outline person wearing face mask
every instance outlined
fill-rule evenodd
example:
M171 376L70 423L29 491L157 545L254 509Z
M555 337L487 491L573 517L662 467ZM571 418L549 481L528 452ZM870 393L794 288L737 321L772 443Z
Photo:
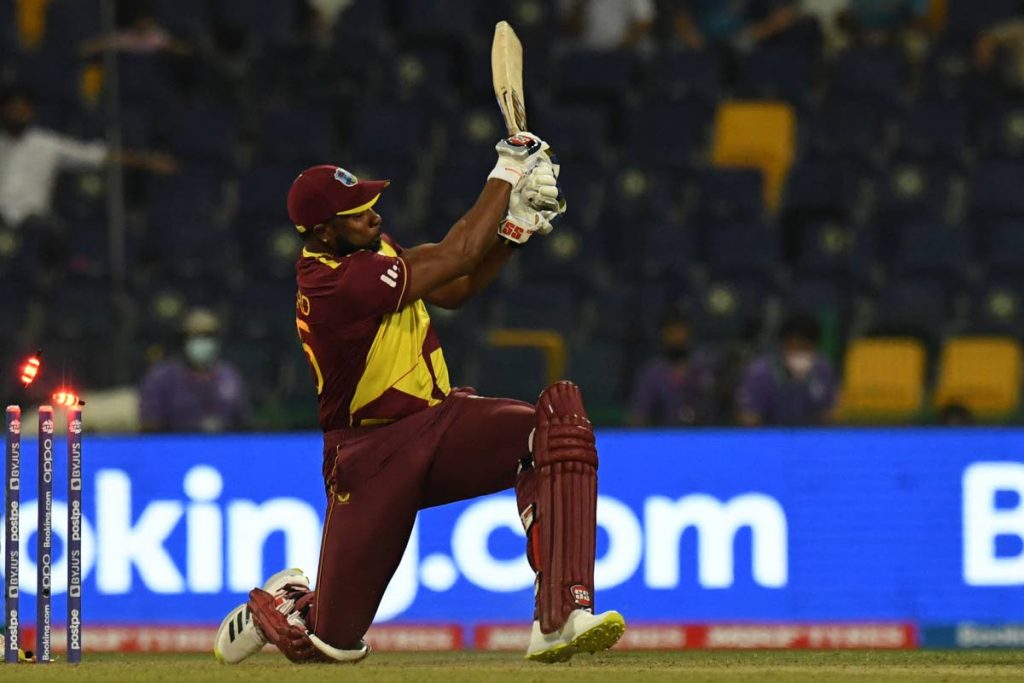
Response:
M183 323L182 356L153 365L143 380L141 392L141 420L144 431L181 432L212 432L235 431L247 428L249 421L249 405L246 389L239 373L228 363L220 359L219 321L208 309L197 308L188 313Z
M35 94L26 85L14 84L0 92L0 220L7 226L13 228L21 227L31 220L44 221L51 218L52 195L58 172L67 169L98 169L110 159L127 166L140 168L159 173L169 173L176 169L174 161L165 155L124 151L114 155L110 154L105 143L101 141L84 142L37 125Z
M837 393L837 382L832 364L819 352L820 328L817 319L810 315L794 314L785 320L780 330L778 349L756 359L747 367L737 393L738 421L745 426L805 426L826 424L831 421Z
M663 321L660 334L661 354L646 364L637 375L630 404L629 421L633 426L677 426L710 424L714 419L714 376L708 363L699 355L694 355L690 321L680 312L670 312Z

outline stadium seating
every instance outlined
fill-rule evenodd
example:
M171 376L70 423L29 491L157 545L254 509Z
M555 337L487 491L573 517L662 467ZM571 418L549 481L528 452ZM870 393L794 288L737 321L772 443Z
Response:
M644 50L592 51L560 33L556 2L442 0L353 0L327 29L289 1L152 0L157 21L192 49L189 55L119 54L121 137L127 149L168 151L181 166L173 176L125 173L129 306L112 305L106 174L64 172L54 186L55 229L76 236L59 249L40 232L0 226L0 266L6 290L32 293L7 314L29 320L17 344L84 335L86 347L100 339L91 319L41 316L33 299L48 296L70 278L97 299L83 304L90 315L111 320L117 348L135 348L130 368L141 372L149 348L172 346L182 306L200 303L232 312L229 329L263 350L231 348L259 385L257 396L276 405L305 387L301 355L270 370L283 356L297 239L285 211L284 193L302 166L337 161L360 175L390 178L394 183L379 206L389 232L404 245L441 238L479 193L503 128L492 103L486 36L497 18L512 17L525 46L530 125L551 141L561 160L569 214L553 235L523 248L488 293L461 312L434 316L457 371L486 389L534 399L541 365L532 350L482 349L480 339L495 325L555 329L566 337L572 371L596 401L620 408L632 369L656 348L658 326L667 306L681 306L692 316L695 336L746 359L774 336L782 310L811 310L850 342L841 417L908 421L958 398L968 364L956 339L939 355L949 335L1024 335L1024 109L998 69L986 76L973 63L977 32L1020 11L1018 0L948 0L947 26L909 59L896 48L853 44L835 54L821 49L820 32L791 32L743 51L681 49L660 26ZM47 3L0 3L0 70L37 87L40 123L79 138L102 138L107 127L101 66L81 61L77 48L100 32L98 0L51 0ZM16 14L30 6L46 10L26 25L40 40L36 46L16 40ZM988 419L1019 419L1007 398L998 410L978 401L968 406ZM939 373L935 399L924 401L926 358ZM860 339L863 334L907 336L896 345ZM106 385L118 374L97 370L95 380ZM0 360L17 350L4 339Z
M770 209L778 208L785 179L794 157L796 140L796 126L795 113L789 105L772 102L732 102L720 105L716 117L711 156L715 165L730 167L753 167L761 170L764 176L764 202Z
M923 406L925 371L925 350L917 340L902 338L865 338L853 340L846 353L844 372L844 384L841 394L839 412L841 418L854 421L867 420L902 421L915 418Z
M951 339L944 347L938 375L937 388L934 399L936 410L954 404L962 405L979 417L989 419L1007 417L1016 411L1020 404L1022 372L1022 353L1020 344L1016 339L995 337L963 337Z

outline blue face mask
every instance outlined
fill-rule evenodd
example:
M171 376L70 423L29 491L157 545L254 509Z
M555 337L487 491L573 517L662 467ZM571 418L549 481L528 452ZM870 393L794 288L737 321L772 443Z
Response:
M200 367L206 367L212 364L217 358L219 354L219 343L217 339L212 336L198 336L190 337L185 341L184 350L185 355L190 364Z

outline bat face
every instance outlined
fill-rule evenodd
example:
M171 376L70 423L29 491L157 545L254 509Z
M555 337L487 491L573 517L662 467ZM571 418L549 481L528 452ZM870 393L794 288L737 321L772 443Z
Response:
M496 24L491 53L493 86L500 110L510 135L527 130L525 100L522 77L523 51L521 43L511 26L505 20Z

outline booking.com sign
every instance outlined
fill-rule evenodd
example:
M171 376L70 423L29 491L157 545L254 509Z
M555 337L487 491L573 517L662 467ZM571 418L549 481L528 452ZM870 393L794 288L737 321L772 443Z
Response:
M605 432L598 435L601 464L596 577L598 608L617 607L638 620L665 621L913 619L923 622L1015 620L1024 608L1024 431L966 431ZM318 435L256 435L235 437L90 438L85 441L85 516L81 523L87 616L96 623L215 623L255 585L282 566L300 566L313 575L318 561L323 504ZM524 620L530 615L532 583L514 498L510 492L422 512L378 615L378 620L466 622ZM35 500L21 506L22 592L34 594ZM55 542L54 591L63 594L66 508L60 499L54 503ZM22 490L35 491L28 476Z

